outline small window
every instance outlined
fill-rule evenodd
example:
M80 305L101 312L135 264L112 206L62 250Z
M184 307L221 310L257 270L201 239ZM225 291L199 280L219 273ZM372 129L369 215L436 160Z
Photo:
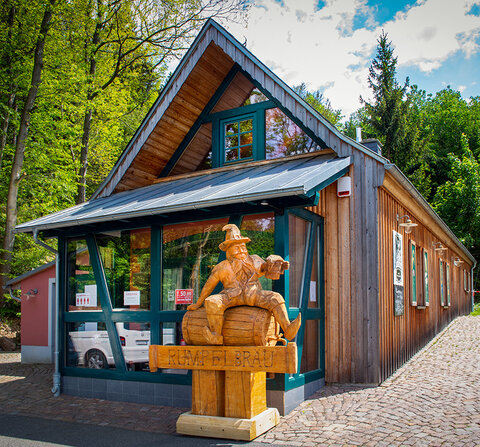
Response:
M417 259L415 242L410 241L410 281L411 303L412 306L417 306L417 267L416 263Z
M224 159L226 163L244 160L253 159L253 117L243 117L243 118L225 122L223 128L224 133L223 140L225 155Z
M447 302L447 306L450 306L451 304L451 287L450 270L450 266L447 262L446 264L446 284Z
M423 251L423 282L424 300L424 304L425 306L429 306L429 275L428 254L428 250L424 248Z
M445 305L445 292L444 273L444 264L442 260L439 260L439 269L440 289L440 305L443 306Z

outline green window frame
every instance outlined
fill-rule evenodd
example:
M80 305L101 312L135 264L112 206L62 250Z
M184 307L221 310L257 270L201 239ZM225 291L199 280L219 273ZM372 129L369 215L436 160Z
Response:
M258 126L254 114L249 114L225 119L220 121L221 132L220 147L224 164L254 160L254 151L253 149L256 145L256 131Z
M411 305L413 306L417 306L417 256L416 245L414 241L410 240L409 244L410 250L409 249L410 267L410 283Z
M95 235L77 232L68 238L81 237L86 239L99 299L101 310L89 310L68 311L63 301L60 313L58 329L63 341L60 350L62 375L82 377L182 384L191 384L191 370L186 374L140 371L131 371L126 363L116 323L142 323L150 325L150 344L162 344L162 326L181 323L185 310L161 310L162 273L163 225L150 225L151 233L151 294L150 309L135 310L129 309L113 309L108 285ZM296 338L298 349L298 362L300 371L307 321L310 327L317 325L319 349L319 369L293 375L277 374L274 379L268 379L268 389L288 390L325 376L324 305L323 218L301 208L293 208L274 214L274 252L289 260L288 236L289 230L288 215L293 214L310 222L307 239L303 272L303 282L310 287L302 287L299 307L288 307L289 299L289 278L288 269L279 280L273 281L272 289L284 295L290 319L294 320L301 311L303 323ZM66 328L74 326L84 322L99 323L101 327L106 327L115 363L115 368L102 370L67 366L68 345ZM67 270L66 260L67 240L65 236L59 236L60 259L59 266L61 273L59 280L62 300L65 301ZM315 249L317 254L317 282L315 286L318 299L318 307L309 306L311 291L311 273ZM256 208L241 215L219 213L208 218L228 217L229 222L241 226L243 217L266 213ZM172 219L164 224L193 222L197 220ZM219 251L219 261L224 259L224 253ZM125 225L121 228L132 229L139 227Z
M423 270L424 292L424 305L428 307L429 305L429 273L428 254L428 250L424 248L423 251Z

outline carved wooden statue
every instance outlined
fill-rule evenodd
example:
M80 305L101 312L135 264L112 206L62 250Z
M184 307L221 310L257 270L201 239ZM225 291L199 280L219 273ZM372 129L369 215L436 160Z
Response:
M153 373L159 368L192 369L192 411L181 415L177 421L177 433L244 440L251 440L278 424L279 414L277 408L266 408L266 373L283 373L292 374L297 372L297 348L295 343L277 347L277 341L282 340L278 326L282 328L285 338L289 340L294 338L301 325L301 315L290 323L283 297L275 292L263 290L258 279L263 275L272 279L278 279L290 265L279 256L271 255L265 261L255 255L250 256L245 245L250 239L241 235L237 226L230 224L222 228L227 232L225 241L218 246L225 251L227 259L216 265L201 292L198 302L189 306L183 320L182 327L186 346L172 346L150 345L150 369ZM220 281L224 288L219 294L211 294Z
M191 311L198 309L204 304L209 327L204 326L204 335L207 343L213 345L223 345L222 331L224 323L224 313L228 308L247 305L262 308L271 312L283 331L285 339L292 340L300 328L301 318L300 313L294 321L290 322L283 297L277 292L263 290L259 281L260 277L264 275L271 279L278 279L289 267L289 263L283 260L280 256L270 255L265 262L258 255L249 255L245 244L251 240L247 237L242 237L237 226L233 224L228 224L222 228L227 232L225 241L220 244L219 248L226 252L227 259L216 265L202 290L197 303L190 305L186 310ZM220 281L224 288L219 294L210 295Z

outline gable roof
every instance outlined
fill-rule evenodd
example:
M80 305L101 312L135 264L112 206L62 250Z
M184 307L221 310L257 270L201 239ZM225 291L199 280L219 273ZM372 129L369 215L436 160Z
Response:
M113 193L136 188L150 184L158 177L164 167L231 69L236 64L266 91L272 99L291 113L305 128L309 129L330 148L342 157L351 155L352 146L385 165L388 160L344 135L317 111L306 102L214 20L209 19L181 61L137 131L134 135L112 170L91 198L108 196Z

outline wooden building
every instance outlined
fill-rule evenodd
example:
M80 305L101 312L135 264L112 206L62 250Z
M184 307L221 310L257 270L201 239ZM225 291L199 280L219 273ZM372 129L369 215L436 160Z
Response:
M303 323L298 335L300 373L268 379L270 405L286 413L325 383L380 383L458 315L468 313L472 307L471 273L476 261L396 166L383 157L375 141L358 142L344 136L218 24L210 20L195 40L115 166L89 202L18 226L17 231L38 233L59 239L58 323L59 345L57 380L61 375L63 392L111 399L188 406L190 375L166 370L150 374L142 353L148 344L182 344L180 323L187 303L196 300L207 275L219 258L218 244L223 240L222 225L235 222L250 238L249 251L264 257L274 252L289 260L292 268L278 281L262 284L284 294L292 319L301 311Z

